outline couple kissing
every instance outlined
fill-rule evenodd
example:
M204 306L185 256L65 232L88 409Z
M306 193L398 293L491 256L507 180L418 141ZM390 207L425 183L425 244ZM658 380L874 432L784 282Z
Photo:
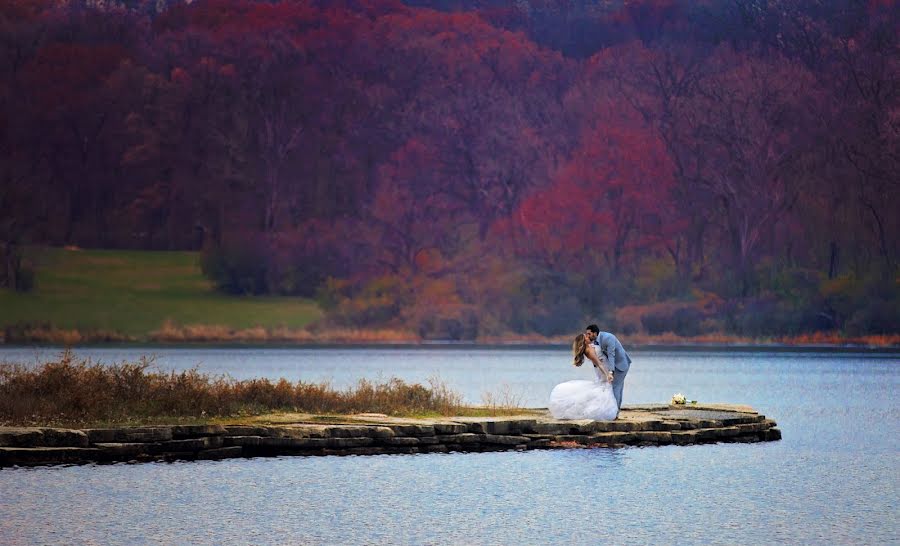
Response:
M601 332L596 324L590 324L573 342L574 366L580 367L586 358L592 363L596 377L593 381L583 380L573 380L556 385L550 395L549 409L555 419L576 419L615 420L622 405L624 381L632 361L617 337L610 332Z

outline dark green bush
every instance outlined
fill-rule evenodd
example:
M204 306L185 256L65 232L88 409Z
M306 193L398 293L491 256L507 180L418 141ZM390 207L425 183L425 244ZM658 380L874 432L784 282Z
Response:
M0 240L0 287L5 287L12 290L20 292L29 292L33 290L35 286L35 271L32 263L22 257L22 247L14 243L5 243Z
M900 331L900 304L895 301L882 300L874 302L858 311L846 322L846 332L851 335L880 334L888 334Z
M270 265L265 246L249 239L242 239L233 241L221 246L212 247L204 250L201 255L201 269L205 276L213 282L218 290L228 294L241 295L253 295L264 294L269 291L268 272Z
M667 332L672 332L680 336L694 336L704 333L701 326L705 317L704 313L695 308L689 307L683 307L672 310L656 313L649 313L641 317L641 322L645 330L650 334L661 334Z
M788 303L770 299L748 299L738 302L734 302L728 306L726 322L729 331L740 335L753 336L782 336L832 330L834 326L833 320L818 308L793 306Z

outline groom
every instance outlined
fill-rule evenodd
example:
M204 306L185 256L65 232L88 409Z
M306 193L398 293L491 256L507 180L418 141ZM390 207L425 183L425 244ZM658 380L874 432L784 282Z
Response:
M617 338L613 334L606 332L601 332L596 324L591 324L586 327L585 336L595 347L597 352L605 357L606 362L613 373L612 389L619 408L621 409L624 381L632 361Z

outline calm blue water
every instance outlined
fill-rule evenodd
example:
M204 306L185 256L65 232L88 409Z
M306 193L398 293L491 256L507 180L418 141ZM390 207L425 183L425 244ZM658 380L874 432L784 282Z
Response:
M287 543L538 544L562 542L584 544L752 544L791 543L900 544L900 402L894 394L900 382L900 355L863 353L705 352L632 351L634 363L626 381L625 403L664 402L676 391L703 402L748 403L778 422L785 439L775 443L541 452L355 457L296 457L187 463L0 469L0 544L125 543ZM76 353L109 362L155 351L160 369L197 368L238 378L267 376L350 385L362 377L424 381L436 375L472 403L481 403L485 392L519 399L526 406L543 406L554 383L589 376L590 370L572 368L566 349L402 349L111 349L80 350ZM55 350L0 348L0 361L27 361L54 356Z

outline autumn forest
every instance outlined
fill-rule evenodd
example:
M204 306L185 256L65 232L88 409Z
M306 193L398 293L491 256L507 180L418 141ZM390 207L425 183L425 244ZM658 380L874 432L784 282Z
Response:
M686 337L717 333L759 337L831 332L841 335L900 333L900 10L894 0L539 0L512 2L489 0L343 0L339 1L173 0L5 0L0 9L0 284L23 292L34 288L24 248L35 245L144 250L199 250L203 272L221 292L237 295L301 296L317 300L331 328L403 327L427 338L468 340L497 336L575 332L589 319L621 334L670 332Z

